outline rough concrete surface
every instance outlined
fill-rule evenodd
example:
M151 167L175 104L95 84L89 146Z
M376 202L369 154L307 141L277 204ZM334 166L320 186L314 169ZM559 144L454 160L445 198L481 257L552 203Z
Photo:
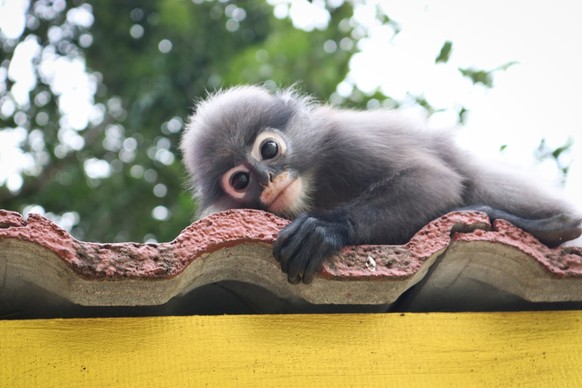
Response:
M300 299L316 304L380 305L393 303L412 286L420 282L415 293L416 303L420 305L434 302L435 298L460 285L466 286L454 292L463 292L468 295L503 291L536 302L582 301L582 247L547 248L530 235L500 219L491 225L485 214L474 212L450 213L428 224L406 244L395 246L361 246L347 247L338 255L326 262L320 275L309 285L290 285L271 254L271 245L278 233L288 222L269 213L255 210L231 210L206 217L183 230L174 241L153 244L131 243L102 244L78 241L67 232L42 216L31 214L26 221L17 213L0 209L0 301L17 280L39 287L75 303L90 306L142 306L163 304L172 298L210 284L233 281L258 286L281 298Z

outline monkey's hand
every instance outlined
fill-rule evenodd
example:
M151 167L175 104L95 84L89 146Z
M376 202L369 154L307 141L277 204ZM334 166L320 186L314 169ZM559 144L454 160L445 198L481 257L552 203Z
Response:
M289 225L281 231L273 247L273 254L280 262L282 271L288 274L289 283L296 284L302 282L306 284L311 283L315 275L321 268L324 261L345 246L350 244L353 233L353 226L346 216L336 214L302 214Z

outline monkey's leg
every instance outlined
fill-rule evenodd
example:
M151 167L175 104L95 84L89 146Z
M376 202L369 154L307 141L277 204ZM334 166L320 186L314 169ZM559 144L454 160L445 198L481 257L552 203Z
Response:
M486 213L492 221L498 219L502 219L506 220L531 234L541 242L549 247L555 247L565 242L579 237L582 233L582 227L581 225L582 219L564 214L557 214L551 217L540 219L528 219L485 205L474 205L454 210L461 211L480 211Z

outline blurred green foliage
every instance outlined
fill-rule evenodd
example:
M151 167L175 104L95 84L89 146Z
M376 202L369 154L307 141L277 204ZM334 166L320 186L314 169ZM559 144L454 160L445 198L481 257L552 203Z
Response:
M493 82L495 73L500 71L504 71L517 64L517 62L512 61L502 65L492 70L488 70L469 68L459 68L460 73L464 76L471 80L475 84L481 84L486 87L491 88L493 87ZM446 47L446 43L443 47L443 51ZM442 50L439 56L443 55ZM447 57L449 54L447 52Z
M262 83L271 88L293 85L321 100L357 108L398 107L403 103L377 91L368 96L348 79L349 61L368 31L354 19L354 2L325 1L329 19L326 28L296 29L288 16L275 12L273 6L263 0L96 0L34 0L26 8L24 29L17 37L0 33L0 134L15 131L23 159L30 161L17 175L15 184L0 181L0 208L21 212L40 211L67 228L76 238L92 241L169 241L191 222L196 205L190 197L178 148L181 132L196 100L202 99L210 91L239 84ZM71 90L89 88L89 111L82 115L86 119L73 123L70 98L60 85L54 68L65 65L72 71L80 66L85 77ZM458 68L459 74L484 87L492 87L495 73L510 68L514 61L490 70ZM24 47L37 49L30 63L30 83L22 87L13 75L15 59L26 51ZM399 35L401 26L376 6L376 20ZM448 63L454 43L445 41L434 62L440 66ZM440 111L421 95L409 97L429 114ZM542 142L538 157L561 158L561 152L550 150ZM458 122L463 123L468 110L462 106L458 109ZM560 164L560 168L566 174L568 165Z
M564 144L553 148L548 145L546 139L542 138L538 147L535 151L536 158L541 161L546 160L552 160L558 169L562 174L562 183L565 183L572 161L572 156L571 152L574 141L570 136Z
M261 0L228 1L112 0L60 2L39 0L28 6L26 29L16 40L0 36L2 51L1 68L7 71L17 46L31 38L36 40L42 51L35 68L36 84L30 92L30 104L17 104L14 111L0 116L0 128L24 127L28 134L21 147L23 151L36 155L37 169L22 172L23 185L16 193L0 186L0 207L26 213L32 205L40 206L57 221L62 214L74 214L71 231L76 238L94 241L169 241L191 222L195 206L186 187L186 178L177 148L181 131L195 101L215 89L243 83L266 83L271 86L298 84L304 90L326 101L346 75L354 44L347 50L340 48L340 40L350 39L350 28L339 22L352 16L350 3L328 8L331 18L328 28L309 32L296 29L288 18L275 18L272 6ZM40 71L41 62L54 57L83 60L95 84L94 103L101 117L88 123L86 127L67 131L63 129L59 93L50 79ZM88 174L87 162L103 166L105 161L110 172L96 178ZM90 25L76 22L72 15L80 9L93 16ZM7 78L5 87L0 89L0 104L10 99L11 79ZM65 146L71 137L81 135L83 147L75 149ZM39 133L44 145L38 149ZM37 120L40 112L46 119Z

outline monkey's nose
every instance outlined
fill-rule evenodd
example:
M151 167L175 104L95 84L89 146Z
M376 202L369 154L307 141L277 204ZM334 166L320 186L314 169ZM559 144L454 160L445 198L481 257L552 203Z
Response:
M275 173L274 173L270 171L266 171L262 176L260 180L260 185L264 188L268 187L268 186L272 183L276 176Z

